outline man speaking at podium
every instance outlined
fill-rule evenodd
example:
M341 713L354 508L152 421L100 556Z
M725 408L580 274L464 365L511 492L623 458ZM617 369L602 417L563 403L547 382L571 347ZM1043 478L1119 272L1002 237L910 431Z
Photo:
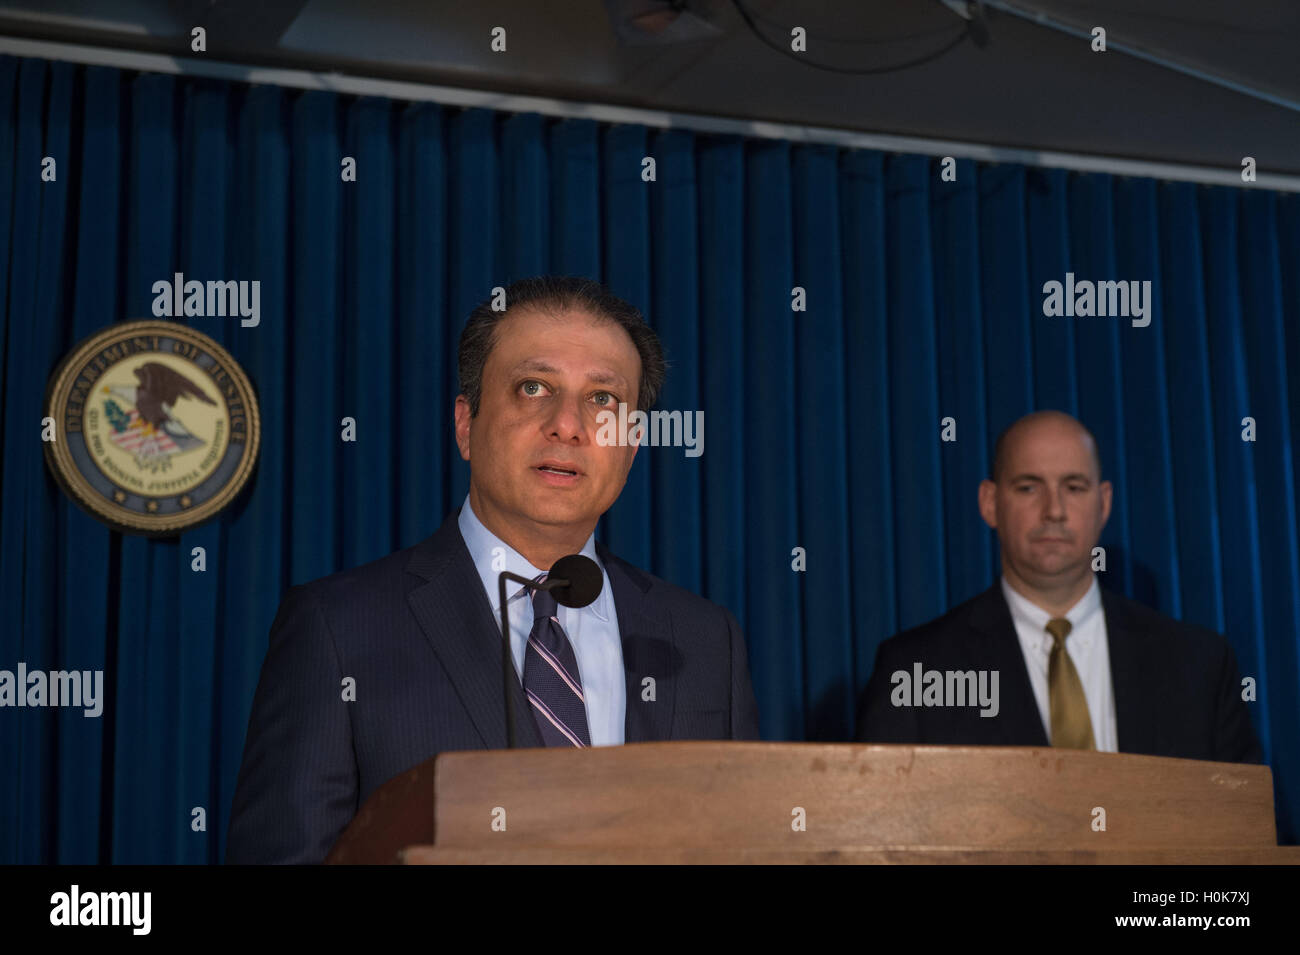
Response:
M1111 510L1112 485L1103 480L1095 439L1075 418L1058 411L1039 411L1018 420L1003 432L996 443L992 477L979 485L980 516L999 534L1003 576L993 587L933 621L886 640L878 650L874 671L860 700L857 735L860 742L968 745L1049 746L1232 762L1263 762L1245 703L1232 649L1222 635L1166 617L1101 586L1091 568L1092 553ZM959 705L918 706L898 689L917 671L961 674L985 672L1001 698L985 710Z
M600 410L652 407L665 374L662 347L636 309L588 279L548 277L517 282L506 288L504 312L484 303L473 311L461 336L454 435L472 474L466 501L430 539L378 561L291 589L279 606L254 701L228 830L227 863L320 862L369 795L384 782L443 751L507 747L498 575L503 570L540 582L559 558L579 553L599 563L602 586L594 601L578 609L560 605L546 589L507 585L514 677L510 680L517 745L583 747L668 739L757 739L758 723L742 631L729 611L621 561L593 539L597 520L619 497L638 447L596 440ZM340 691L353 678L353 699Z

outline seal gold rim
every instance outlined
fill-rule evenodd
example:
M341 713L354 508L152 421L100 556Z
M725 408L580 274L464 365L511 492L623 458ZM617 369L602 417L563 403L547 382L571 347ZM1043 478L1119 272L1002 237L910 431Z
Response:
M244 488L256 463L260 442L260 411L250 379L228 351L207 335L177 323L144 320L116 323L82 340L60 363L50 380L44 404L45 415L54 419L56 441L43 443L47 461L59 484L79 506L117 530L154 536L169 536L202 524L222 511ZM165 336L194 346L210 354L230 376L244 401L247 412L247 438L243 455L232 477L220 491L201 504L180 514L151 517L119 508L92 492L88 480L75 465L67 446L64 415L72 381L79 375L86 362L113 340L133 336Z

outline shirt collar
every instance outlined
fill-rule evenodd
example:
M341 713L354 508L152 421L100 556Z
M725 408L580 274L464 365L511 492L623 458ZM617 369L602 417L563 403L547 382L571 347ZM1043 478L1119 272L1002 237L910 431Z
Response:
M1002 590L1014 620L1026 624L1033 632L1048 636L1045 628L1052 615L1012 588L1003 575L1000 580ZM1065 618L1071 623L1070 636L1075 635L1092 614L1100 611L1102 602L1097 578L1094 572L1089 589L1085 593L1066 613Z
M503 570L532 579L547 571L535 567L524 557L485 527L473 511L468 493L457 517L459 529L485 589L495 617L500 615L498 573ZM595 561L602 572L603 586L595 602L577 611L591 611L602 621L609 621L610 584L605 568L596 553L593 533L587 540L579 553ZM507 595L512 607L526 591L525 587L507 580Z

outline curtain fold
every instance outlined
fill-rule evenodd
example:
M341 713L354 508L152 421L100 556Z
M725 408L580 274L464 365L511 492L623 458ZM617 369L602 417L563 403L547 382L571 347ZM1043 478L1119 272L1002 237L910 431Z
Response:
M1300 834L1300 493L1295 459L1300 393L1300 196L958 160L954 182L928 157L408 103L0 57L0 359L4 405L0 417L0 668L103 670L105 711L3 709L0 721L0 862L218 862L252 700L274 613L286 588L418 543L467 493L469 470L452 437L458 335L472 306L516 278L550 272L592 276L641 309L663 341L671 367L658 409L704 415L703 455L689 458L681 447L642 447L621 497L600 522L597 535L622 558L730 608L745 629L764 739L851 739L855 702L883 638L933 618L992 584L998 568L996 538L979 517L975 496L999 430L1038 406L1073 412L1095 432L1115 495L1102 582L1171 615L1225 633L1258 695L1249 708L1275 774L1279 832L1290 843ZM221 342L249 374L261 405L262 447L250 486L219 519L167 540L111 532L60 493L45 463L38 430L47 378L74 343L114 322L151 317L152 284L179 271L189 278L259 280L260 325L219 318L177 319ZM1042 284L1077 278L1151 280L1151 325L1135 329L1127 318L1046 318ZM57 160L56 181L40 178L44 156Z
M697 459L701 486L701 534L697 539L703 565L703 595L731 610L743 624L746 584L745 562L736 558L746 553L748 545L744 515L745 448L743 429L737 426L749 405L744 374L745 320L743 280L744 232L744 145L737 137L717 137L698 141L699 294L700 354L699 408L704 411L704 453Z
M977 484L988 475L990 434L987 425L987 390L980 291L979 204L975 163L962 159L956 166L957 180L931 193L934 268L933 291L937 335L938 409L941 420L952 419L953 440L941 443L944 544L944 564L948 572L945 602L951 604L986 589L993 573L988 529L974 506Z
M652 283L649 191L643 181L643 158L649 154L649 133L644 127L617 124L604 130L601 178L603 199L602 234L603 281L610 290L639 309L653 327L659 326L651 302ZM638 567L652 567L651 472L649 455L638 452L619 498L599 522L598 535L615 552Z
M747 582L744 624L747 635L759 631L786 635L786 639L747 638L753 686L759 704L761 733L768 739L804 739L810 705L801 641L788 637L801 632L802 590L795 563L801 543L799 532L795 436L816 410L798 400L794 351L794 323L810 316L792 311L794 280L790 145L782 142L752 143L747 150L745 212L745 284L744 369L746 402L743 413L746 470L743 486L748 547L732 557L741 563Z

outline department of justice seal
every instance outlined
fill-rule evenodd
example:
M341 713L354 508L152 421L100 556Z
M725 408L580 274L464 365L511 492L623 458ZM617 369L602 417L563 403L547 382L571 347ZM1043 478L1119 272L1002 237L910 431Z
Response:
M80 342L53 373L48 386L44 414L54 420L54 440L45 442L46 458L61 487L81 506L114 529L157 536L177 534L213 517L230 504L251 476L259 446L260 424L257 401L248 378L231 356L210 337L178 323L163 321L133 321L116 324Z

